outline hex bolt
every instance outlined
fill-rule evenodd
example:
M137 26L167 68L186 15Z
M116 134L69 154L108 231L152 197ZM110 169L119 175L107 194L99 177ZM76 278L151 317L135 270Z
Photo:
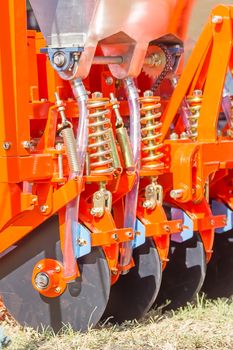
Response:
M40 263L38 266L37 264L37 269L40 270L42 269L42 265Z
M45 213L47 211L48 207L48 205L43 205L40 207L40 211L43 213Z
M117 233L113 233L112 235L112 239L117 240L118 238L118 234Z
M58 67L62 67L65 63L66 62L66 58L64 54L61 52L59 52L55 54L53 58L53 60L54 64Z
M166 232L170 232L171 230L169 226L168 225L164 225L163 228Z
M181 198L184 192L184 190L180 189L173 189L175 190L171 190L170 195L171 198L176 199Z
M186 140L187 138L188 140L188 136L186 132L182 132L180 135L180 139Z
M31 147L31 142L29 141L24 141L23 143L23 147L26 149L30 149Z
M58 273L61 271L61 267L58 265L55 267L55 271Z
M174 132L170 134L170 140L178 140L178 134Z
M126 234L126 236L131 237L133 236L133 233L129 231L129 232L124 233Z
M60 293L61 292L61 288L60 287L56 287L55 290L56 293Z
M221 24L223 21L223 17L218 15L214 15L213 17L212 15L212 23L215 24Z
M11 143L9 142L4 142L3 145L3 149L5 150L9 150L11 146Z
M211 226L214 226L215 225L215 221L212 219L210 222Z
M94 92L93 94L92 92L92 97L93 99L98 98L103 98L103 94L100 92Z
M87 244L86 240L85 240L81 238L77 240L78 245L81 246L85 246Z
M153 91L149 90L146 90L143 95L145 97L149 97L153 96Z
M107 76L109 77L106 77L105 81L106 85L110 86L111 85L112 85L114 80L113 79L111 76Z

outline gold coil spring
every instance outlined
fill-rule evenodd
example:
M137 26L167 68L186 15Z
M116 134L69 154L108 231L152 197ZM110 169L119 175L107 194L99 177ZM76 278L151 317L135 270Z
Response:
M162 125L161 118L161 107L160 98L153 95L153 91L145 91L144 96L140 99L141 107L141 127L142 149L142 158L141 160L142 164L142 168L146 169L154 169L163 165L163 162L160 161L164 154L161 150L163 145L158 141L161 135L161 129Z
M107 108L109 105L109 99L102 98L102 94L96 93L92 95L92 99L88 101L89 117L89 132L88 153L90 166L90 170L91 174L102 174L111 173L114 169L114 163L112 155L110 139L111 123L110 119L105 116L110 112Z
M192 95L188 96L187 98L187 102L189 106L190 116L188 116L188 118L190 129L190 138L195 141L198 135L198 124L200 115L200 111L202 102L202 91L200 90L194 90Z

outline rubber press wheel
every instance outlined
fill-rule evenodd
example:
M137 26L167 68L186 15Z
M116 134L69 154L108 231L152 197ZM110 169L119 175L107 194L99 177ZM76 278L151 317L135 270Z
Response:
M143 317L153 304L159 291L162 275L161 262L154 244L151 239L147 239L145 244L135 249L133 255L135 266L126 275L122 275L116 284L112 286L108 304L105 312L103 316L103 320L109 318L109 322L121 323L127 320L139 319Z
M106 261L105 256L101 248L94 248L90 254L78 259L78 263L81 275L76 281L69 283L64 293L58 297L52 298L48 298L43 296L34 289L31 282L32 271L36 263L40 260L46 258L61 260L61 256L59 236L59 230L57 217L54 217L48 221L26 237L10 252L0 258L0 294L2 297L5 305L13 317L23 325L27 325L36 328L51 326L56 332L66 324L70 324L74 329L83 331L96 324L101 317L106 307L108 301L110 289L110 275L108 265Z
M181 243L171 242L169 257L169 261L163 273L161 288L156 301L156 305L165 305L164 309L175 309L184 305L188 302L191 301L200 290L204 281L206 273L206 268L205 253L203 244L198 234L194 233L194 236L190 239Z
M212 257L207 267L207 273L205 281L202 290L206 293L209 298L226 297L233 297L233 230L228 231L228 232L220 234L215 234L215 238Z

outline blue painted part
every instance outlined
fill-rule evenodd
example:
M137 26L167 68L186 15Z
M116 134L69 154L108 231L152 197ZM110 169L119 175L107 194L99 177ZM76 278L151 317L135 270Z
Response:
M218 228L214 231L217 233L224 233L232 229L233 227L233 213L231 209L230 209L224 204L220 202L216 201L212 201L212 211L214 215L226 215L227 223L224 228Z
M6 348L9 344L10 346L11 341L12 340L8 337L4 335L4 332L2 327L0 325L0 349Z
M233 79L232 75L230 71L229 70L226 76L225 87L230 94L231 95L233 95Z
M178 220L178 219L183 221L183 224L184 228L182 232L181 233L179 232L171 235L171 240L175 242L181 243L184 242L193 237L194 228L192 219L183 211L181 209L175 208L171 208L171 215L173 220Z
M89 230L84 226L77 222L73 221L72 224L73 237L73 241L74 253L76 258L79 258L90 253L91 251L91 234ZM81 245L78 243L81 242Z
M135 232L139 233L140 234L136 234L134 240L133 245L133 249L138 247L145 243L146 238L145 231L146 231L145 227L138 218L137 220L136 218L135 228Z

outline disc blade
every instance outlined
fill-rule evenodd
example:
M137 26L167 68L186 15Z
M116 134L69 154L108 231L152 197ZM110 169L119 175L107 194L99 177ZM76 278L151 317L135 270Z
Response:
M171 242L171 245L169 257L169 261L163 273L161 288L156 301L156 305L166 305L167 301L171 302L164 309L173 309L184 305L189 301L191 301L200 290L204 281L206 270L205 251L202 243L198 235L194 234L192 238L182 243Z
M120 323L126 320L141 319L150 308L154 302L160 287L162 275L161 264L157 251L152 240L151 239L147 239L145 244L135 249L133 254L135 265L126 275L122 275L116 284L112 286L108 304L105 312L102 319L110 318L109 321Z
M28 325L36 328L42 326L51 326L56 332L65 324L69 324L76 330L85 330L89 327L95 325L101 317L107 304L110 290L110 275L108 266L103 252L101 248L93 248L91 253L78 259L78 263L81 275L75 282L69 283L65 291L61 296L54 298L48 298L43 296L34 289L31 282L32 271L37 262L45 257L62 261L62 257L60 249L59 230L57 217L54 217L48 221L21 241L19 245L9 253L1 257L0 262L1 266L0 273L0 294L3 298L5 304L12 316L23 325Z
M207 266L207 271L206 278L202 290L206 293L209 298L225 297L230 298L233 294L233 230L224 233L215 235L215 238L213 250L213 254L211 259Z

